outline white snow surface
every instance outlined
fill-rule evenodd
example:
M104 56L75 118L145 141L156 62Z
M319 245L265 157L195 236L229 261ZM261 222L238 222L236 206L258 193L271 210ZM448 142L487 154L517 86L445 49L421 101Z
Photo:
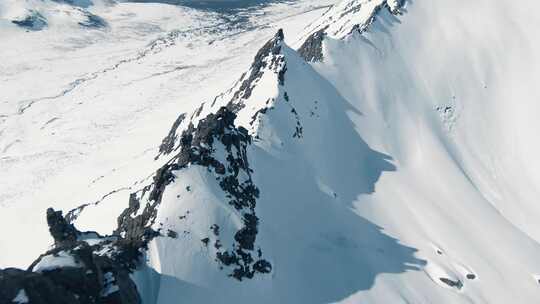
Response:
M32 267L32 271L40 273L40 272L49 271L60 268L67 267L82 267L82 265L76 261L73 256L68 253L64 251L61 251L55 254L50 254L42 257L40 261Z
M117 214L127 205L128 195L167 159L153 160L161 139L180 112L189 116L205 101L198 120L227 102L227 90L247 67L256 51L281 26L287 38L281 49L287 68L282 86L273 70L265 70L235 122L257 137L248 152L253 181L260 191L256 211L259 221L256 246L272 264L272 272L239 282L227 276L229 268L219 269L213 246L205 246L200 240L211 235L209 226L219 224L222 244L231 245L233 233L242 227L241 217L228 203L212 172L196 164L175 172L176 181L166 187L156 225L177 232L178 238L159 237L151 241L145 264L131 276L137 283L145 303L170 303L179 300L188 303L536 303L540 297L540 224L539 219L540 147L537 138L540 91L540 42L535 31L540 25L536 12L538 1L428 0L406 1L399 16L383 8L374 16L374 10L384 4L395 10L398 1L368 0L345 0L329 10L319 7L327 3L302 2L276 4L248 14L255 26L249 30L187 33L184 39L165 40L146 54L148 41L180 27L220 25L219 14L157 4L124 4L104 9L111 25L110 33L88 31L83 47L70 46L70 31L55 42L44 32L23 33L17 29L4 27L10 47L0 51L8 60L0 63L5 94L0 127L0 161L3 166L0 223L11 229L16 226L19 234L0 238L0 267L26 264L49 244L42 211L49 205L68 210L90 201L76 221L77 227L107 234L114 230ZM323 43L324 62L306 63L294 50L308 34L325 27L329 32ZM253 115L269 100L270 109L251 123ZM31 53L30 40L44 48ZM214 95L226 93L210 108ZM298 125L302 125L302 136L293 136ZM137 58L109 69L126 58ZM9 249L32 245L15 253ZM349 30L358 24L362 33ZM359 10L343 14L351 6ZM125 44L113 41L124 36Z

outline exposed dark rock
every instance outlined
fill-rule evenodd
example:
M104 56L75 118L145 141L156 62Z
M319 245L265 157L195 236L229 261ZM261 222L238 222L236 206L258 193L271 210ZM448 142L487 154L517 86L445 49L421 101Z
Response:
M474 274L467 274L466 277L467 279L472 280L476 279L476 275Z
M177 138L176 134L179 127L184 120L186 116L186 113L182 113L176 120L173 124L167 136L163 139L161 144L159 148L159 153L156 159L161 155L164 154L166 155L171 153L174 149Z
M214 234L215 236L219 236L219 226L216 224L215 224L210 227L210 228Z
M186 219L190 212L188 211L190 210L186 211L185 215L179 216L179 219L182 220Z
M168 237L176 239L178 237L178 233L175 231L169 229L167 232L167 235Z
M73 225L68 223L62 215L62 211L56 211L51 208L48 208L46 214L47 222L49 227L49 231L55 242L57 246L68 244L76 242L79 235L80 234Z
M237 241L241 248L252 250L254 249L254 244L256 237L257 233L258 219L254 214L246 214L244 217L244 225L246 225L235 234L234 239Z
M403 14L402 9L406 1L407 0L397 0L397 4L395 8L393 8L393 9L388 6L389 11L394 15L401 15Z
M228 203L241 213L245 225L233 235L236 242L232 248L225 249L216 239L215 246L219 251L216 258L227 266L235 267L230 275L240 280L245 277L251 278L258 271L253 266L255 262L251 256L256 238L258 221L255 212L256 199L259 195L259 191L252 181L247 154L247 148L251 143L251 137L246 129L233 125L236 117L232 110L226 107L222 107L215 113L211 113L199 121L196 127L191 123L182 133L178 149L180 150L171 160L156 172L152 183L138 192L131 195L129 205L118 218L118 227L114 234L120 235L126 247L131 248L145 248L148 241L160 233L151 228L155 221L157 213L165 187L175 180L174 171L182 170L189 165L197 165L205 167L216 173L216 180L229 199ZM223 145L226 154L218 158L215 154L215 145ZM213 229L214 234L218 236L220 228L216 225ZM204 238L201 242L208 244L211 240ZM191 187L187 186L185 191L192 191ZM240 177L240 171L248 178Z
M268 261L264 260L259 260L253 265L253 269L261 273L267 273L271 272L272 268L271 264Z
M120 237L103 237L96 233L81 233L64 219L61 212L47 209L47 220L51 234L55 240L55 247L43 254L29 266L28 270L10 269L0 270L0 303L10 303L19 292L23 289L30 303L65 303L84 304L105 303L135 304L142 303L135 284L128 275L135 269L141 254L140 248L135 248L132 242L127 242ZM74 265L62 262L51 264L50 260L55 260L60 255L73 260ZM83 241L88 237L99 239L91 245Z
M253 124L256 120L258 118L259 114L265 114L270 108L265 107L263 108L262 108L256 111L255 113L251 118L250 125L254 125Z
M298 113L295 108L291 106L291 113L294 115L296 123L295 130L293 134L293 138L299 138L303 137L303 129L302 125L300 121L300 117L298 114ZM284 92L284 96L283 94L284 99L289 105L290 99L287 92Z
M61 286L58 285L49 278L41 274L13 268L8 268L0 271L0 303L13 303L12 301L22 289L27 297L30 303L48 304L52 303L63 304L81 303L74 295Z
M298 50L299 55L308 62L319 62L323 61L323 51L322 49L323 45L323 41L326 35L325 31L326 27L314 33L309 36L304 42Z
M462 284L461 280L454 281L450 279L446 278L439 278L441 282L445 283L446 284L451 287L455 288L460 289L463 287L463 282Z
M182 146L180 154L175 158L177 164L181 169L191 163L214 169L218 177L219 185L228 195L230 199L228 203L243 214L244 226L235 234L234 238L237 243L234 248L227 251L216 241L215 247L220 250L216 257L219 261L227 266L236 265L231 276L240 280L245 277L252 277L256 270L253 269L253 260L249 251L253 250L257 232L258 219L255 214L255 206L259 191L251 179L251 170L249 166L247 155L247 147L252 141L246 129L234 125L235 115L230 109L223 107L214 114L210 114L199 122L197 128L190 126L182 136ZM226 164L222 163L215 158L213 146L218 143L224 146L226 153ZM211 228L215 236L219 236L219 227L215 225ZM247 179L241 180L239 176L241 170L247 175Z
M195 114L195 117L201 116L200 115L202 112L204 108L205 103L202 103L200 107L196 110L194 114Z
M136 242L135 247L141 248L150 239L160 233L152 229L165 187L175 180L174 171L181 170L189 165L197 165L205 167L211 172L215 172L217 181L229 200L228 203L236 209L243 218L244 226L234 234L235 244L230 248L225 248L217 238L213 245L217 249L216 258L223 265L233 267L233 272L229 275L240 280L253 277L256 272L267 273L271 268L270 263L262 259L262 250L258 252L258 261L252 257L258 229L258 219L255 211L256 201L259 195L259 190L252 180L247 154L247 147L253 141L245 128L235 126L236 112L244 107L242 100L251 96L251 91L264 72L263 69L268 69L276 73L279 83L283 85L286 68L285 59L282 53L283 30L279 30L274 37L261 48L255 57L249 73L242 76L239 88L234 94L229 104L199 120L197 126L190 123L177 141L178 128L185 117L185 113L175 122L160 148L160 153L168 154L174 150L180 150L171 160L156 172L153 182L142 190L131 195L130 206L118 217L118 228L115 232L127 242ZM216 144L224 146L225 154L218 158L214 148ZM219 237L219 228L216 224L212 229L215 236ZM202 106L194 112L192 116L199 116L202 111ZM206 244L210 242L209 237L200 241ZM188 184L186 191L193 191ZM144 208L141 213L140 208Z
M293 113L296 119L295 133L294 131L293 136L295 138L299 138L303 137L303 128L300 122L299 116L295 108L292 108L291 113Z
M402 9L404 4L404 0L400 0L397 6L393 10L386 1L379 5L374 8L371 15L365 23L361 24L357 24L352 27L350 34L356 32L361 34L367 31L373 24L377 19L380 13L383 9L387 10L393 15L401 15L402 13L401 9ZM349 10L343 14L351 13L355 12L361 8L362 4L349 8Z
M250 178L252 170L249 166L247 154L247 146L251 144L251 138L245 129L234 125L235 113L244 107L242 100L250 97L253 89L257 82L264 73L263 69L267 69L276 73L280 85L284 84L287 67L282 52L283 31L279 30L274 37L261 48L255 57L249 73L242 75L240 82L240 86L227 106L201 120L196 128L192 125L182 134L181 143L182 150L176 158L176 163L179 167L183 167L190 163L204 166L214 170L218 174L217 181L229 199L229 204L242 214L244 226L234 234L234 248L224 248L218 238L213 245L217 250L216 259L225 266L233 266L233 272L229 275L239 280L252 277L257 273L267 273L271 271L272 267L270 263L262 258L262 250L257 251L257 261L253 257L259 221L255 211L259 190ZM226 152L226 162L222 163L213 156L213 147L215 143L224 145ZM219 228L216 224L211 227L215 236L219 237ZM264 114L267 109L262 109L252 117L253 122L259 114ZM240 179L241 170L248 178ZM299 125L298 136L301 136L301 127Z
M278 78L281 84L283 84L284 78L284 72L286 68L283 55L280 54L284 37L282 29L279 29L275 36L264 45L258 52L255 57L250 69L249 74L243 74L239 81L241 82L239 89L235 92L229 106L233 111L237 111L243 105L235 103L237 101L241 98L245 99L249 98L256 83L263 74L263 69L267 67L274 70L278 74Z
M159 200L146 205L141 213L141 214L131 217L138 212L141 205L137 197L138 194L143 195L148 192L150 187L147 186L137 193L133 193L130 195L129 206L120 215L117 220L118 222L118 226L114 233L116 235L121 235L128 242L145 244L160 233L151 228L151 227L154 222L157 215L157 208L160 202L160 196L155 194L159 199ZM158 172L154 179L159 180L161 176Z
M240 85L227 105L227 107L231 112L236 113L245 106L241 99L246 99L250 97L253 89L260 78L263 74L266 67L278 75L278 81L283 86L286 69L285 57L281 53L284 36L283 31L280 29L257 53L253 61L250 69L248 73L244 73L238 81ZM178 139L176 135L181 122L185 119L186 115L184 112L175 122L171 128L168 135L163 139L158 156L155 159L164 154L169 154L176 149L190 145L193 138L193 133L197 131L194 126L190 124L180 138L179 146L175 146ZM200 116L204 104L192 113L192 118ZM212 107L220 96L221 97L225 94L219 94L213 101L211 105ZM255 120L257 115L266 111L262 110L254 116L252 120ZM217 172L223 172L222 168L217 167Z

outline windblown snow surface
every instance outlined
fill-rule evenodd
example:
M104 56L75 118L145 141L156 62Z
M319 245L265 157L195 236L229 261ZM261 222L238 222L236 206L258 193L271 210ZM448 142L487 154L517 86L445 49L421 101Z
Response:
M303 1L256 6L233 15L169 5L123 3L94 10L108 22L108 30L84 30L84 47L81 40L64 50L73 37L51 43L53 27L36 31L6 25L1 67L3 99L0 138L2 195L0 221L2 228L0 267L29 265L50 244L44 219L46 206L62 210L77 229L130 239L142 230L157 232L144 249L136 269L129 269L143 303L537 303L540 299L540 198L539 123L540 78L538 1L438 0L345 0L341 2ZM49 255L37 265L62 265ZM43 47L25 59L26 52L36 43ZM13 289L13 299L20 290L32 300L29 289ZM182 36L174 29L196 27ZM69 259L69 263L81 267L79 261ZM123 36L127 44L115 42ZM119 291L108 288L105 295ZM66 259L66 250L58 258Z

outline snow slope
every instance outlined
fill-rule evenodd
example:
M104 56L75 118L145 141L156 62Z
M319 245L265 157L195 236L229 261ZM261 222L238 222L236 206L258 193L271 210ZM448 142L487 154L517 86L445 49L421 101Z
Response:
M526 11L538 4L529 2L518 5L510 1L500 1L496 5L491 1L425 2L416 1L407 5L405 14L397 19L386 12L362 38L339 41L328 39L325 45L325 63L314 65L362 115L351 118L362 136L373 148L391 156L397 169L394 173L382 175L374 195L361 197L354 204L362 215L376 223L404 243L419 250L417 256L427 261L422 273L406 273L401 284L389 278L386 284L384 279L369 292L352 295L349 301L377 301L377 294L393 295L394 302L401 298L414 303L472 302L477 303L534 303L539 296L538 283L534 278L539 269L536 257L538 253L537 197L538 167L533 155L538 151L538 143L530 132L538 127L532 114L538 111L536 86L538 63L536 55L539 45L532 30L538 23L537 19ZM413 283L421 275L444 287L439 278L445 276L465 283L461 290L419 289L429 282ZM472 271L476 278L470 281L465 277ZM384 285L395 285L393 293Z
M170 303L179 299L188 303L533 303L540 297L540 238L537 218L540 210L537 204L540 163L534 159L539 150L534 131L538 129L538 58L540 44L534 30L540 24L535 15L536 2L526 0L518 6L514 1L428 1L344 0L317 17L304 15L293 20L267 42L251 40L245 43L262 45L249 68L230 89L212 99L206 96L175 113L178 118L161 145L148 153L156 160L144 159L148 169L161 168L147 178L140 174L119 197L74 210L70 218L79 229L113 232L127 239L145 229L159 232L145 252L145 261L132 275L144 303ZM126 170L122 178L135 171Z

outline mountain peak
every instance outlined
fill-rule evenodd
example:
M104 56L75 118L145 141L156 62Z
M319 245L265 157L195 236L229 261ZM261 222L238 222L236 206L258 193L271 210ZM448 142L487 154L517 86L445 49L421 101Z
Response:
M361 34L368 29L370 25L374 22L381 10L385 9L395 15L401 14L401 11L405 4L405 0L345 0L334 5L317 21L310 25L306 32L305 36L308 37L318 32L323 31L331 38L339 39L343 39L353 33L356 32Z

